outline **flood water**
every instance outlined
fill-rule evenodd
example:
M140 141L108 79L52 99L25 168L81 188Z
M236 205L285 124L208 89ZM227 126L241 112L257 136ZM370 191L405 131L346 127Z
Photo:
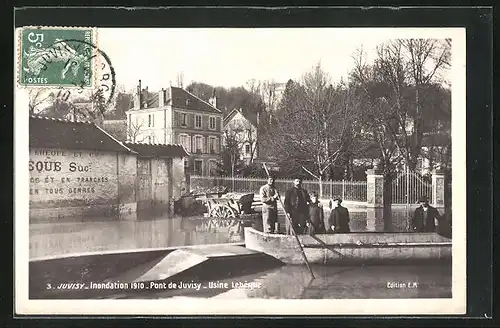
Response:
M29 253L30 259L76 253L104 251L110 251L192 245L243 242L243 231L236 220L223 222L216 220L207 220L201 216L193 217L165 216L144 216L125 218L66 218L57 221L43 222L30 221L30 249ZM352 232L375 231L405 231L409 213L404 209L397 209L392 210L392 219L383 219L382 210L368 209L350 209L351 220L350 224ZM281 212L278 219L282 230L285 226L285 218ZM329 216L325 212L325 220Z
M171 290L151 290L147 292L118 292L105 298L124 298L159 299L164 298L189 297L241 299L248 298L308 299L377 298L451 298L451 266L443 263L420 265L397 265L344 267L330 266L312 266L316 279L312 280L306 266L286 266L249 275L219 281L222 287L210 288L207 282L202 282L202 287L197 290L193 289ZM210 220L202 217L136 216L131 218L65 218L64 221L30 223L30 259L76 253L169 247L176 246L244 242L243 228L237 220ZM359 209L351 209L351 232L374 231L405 231L409 213L403 209L392 209L392 219L383 219L381 210ZM254 288L249 289L235 288L231 285L235 282L251 283ZM284 227L284 216L279 214L279 223ZM223 286L225 281L229 286Z
M179 297L212 298L221 299L247 299L251 298L276 299L353 299L447 298L452 298L451 273L451 265L443 264L426 264L428 265L370 266L344 267L328 266L311 266L316 279L312 279L306 266L291 265L251 275L217 281L219 287L210 286L208 282L202 282L199 290L191 289L160 291L118 293L110 298L128 298L157 299ZM239 282L247 284L248 288L239 288L235 285ZM228 284L226 289L224 283Z

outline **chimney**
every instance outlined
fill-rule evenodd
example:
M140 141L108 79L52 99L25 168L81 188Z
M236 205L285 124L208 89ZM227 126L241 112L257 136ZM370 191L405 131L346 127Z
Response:
M166 102L165 95L165 91L166 91L163 87L159 93L159 107L164 107Z
M147 108L148 100L149 100L148 95L148 86L147 86L142 90L141 95L141 102L142 108Z
M142 93L141 84L141 80L139 80L139 82L137 86L136 93L134 97L134 108L137 109L141 109L142 107Z
M209 99L209 103L214 107L217 108L217 100L216 95L215 88L214 88L212 97Z

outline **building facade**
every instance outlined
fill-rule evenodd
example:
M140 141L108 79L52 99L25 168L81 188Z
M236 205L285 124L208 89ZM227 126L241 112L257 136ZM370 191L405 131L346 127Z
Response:
M216 106L216 101L215 97L206 102L187 91L181 88L171 86L156 93L149 93L147 88L142 89L140 80L134 100L134 107L126 113L127 117L127 141L134 143L163 144L181 144L190 154L185 160L184 164L187 172L202 175L208 175L216 169L216 164L220 157L223 114Z
M232 138L238 144L240 151L240 159L244 161L247 165L259 157L258 144L258 135L259 113L253 114L244 113L241 108L235 108L223 119L223 142L227 142L227 138Z

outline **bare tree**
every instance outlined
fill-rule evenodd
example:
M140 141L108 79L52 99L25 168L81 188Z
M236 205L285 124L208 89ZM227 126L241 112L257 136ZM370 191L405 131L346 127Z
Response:
M357 53L353 55L354 65L349 77L350 87L358 96L363 104L363 114L358 122L361 128L361 138L366 141L368 146L365 153L371 156L377 156L381 159L378 165L384 176L384 211L390 211L392 199L392 182L398 167L403 160L395 139L393 131L396 125L393 119L393 102L401 101L398 87L402 85L402 78L403 70L396 59L390 66L385 62L372 65L366 63L366 54L362 49L358 49ZM399 48L387 50L397 52ZM384 77L383 69L387 70ZM378 48L379 52L385 50ZM370 148L376 150L370 152Z
M139 123L130 122L127 126L127 130L126 135L127 133L127 138L131 143L142 142L146 139L144 137L140 138L144 123L143 122Z
M182 71L177 73L177 87L182 88L183 88L184 82L184 74Z
M252 93L260 96L265 106L265 110L270 113L276 110L278 105L279 99L277 92L277 83L272 79L261 81L256 80L252 79L246 82L248 91Z
M422 141L424 134L424 116L433 121L437 113L432 113L439 105L430 106L439 97L446 98L447 93L439 91L439 87L433 84L436 73L448 65L447 47L434 40L397 40L378 46L377 51L377 58L373 64L367 64L364 52L361 48L354 56L354 67L350 75L350 85L362 99L364 109L361 123L363 131L362 135L368 142L377 147L380 156L384 177L384 209L390 209L392 194L392 189L391 185L397 169L404 163L410 169L414 169L422 152ZM436 61L426 62L438 52ZM439 150L448 149L444 147Z
M359 112L360 104L355 95L351 90L340 85L334 87L328 74L318 65L304 75L300 83L296 83L292 90L286 91L281 110L277 114L276 121L273 125L272 136L268 141L274 152L284 161L297 165L320 182L320 194L323 195L322 182L330 168L335 165L356 137L357 131L351 129Z
M236 170L241 164L241 159L242 150L244 143L242 140L241 135L244 131L244 130L237 127L236 128L228 129L224 131L224 141L223 148L221 153L222 161L221 170L225 173L229 173L233 177L234 177Z
M449 67L450 49L448 43L443 40L421 39L394 40L381 45L377 49L377 58L375 62L375 67L378 79L390 88L385 98L390 107L391 114L390 119L394 124L386 125L392 134L398 150L405 160L406 165L412 170L416 167L419 158L421 154L424 116L422 109L422 102L425 95L425 87L440 82L439 74Z

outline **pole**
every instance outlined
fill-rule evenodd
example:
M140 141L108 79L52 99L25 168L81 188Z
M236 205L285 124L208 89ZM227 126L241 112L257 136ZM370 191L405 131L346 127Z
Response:
M345 179L343 179L342 182L342 200L345 200Z
M292 223L291 219L286 211L280 195L278 194L278 199L280 202L280 204L284 210L286 219L287 219L294 236L300 249L302 256L311 275L312 279L316 279L315 278L314 274L310 266L308 261L301 243L298 237L292 224ZM265 163L263 163L263 166L265 170L268 177L269 179L270 175L269 172Z
M407 226L409 226L411 231L412 226L411 228L410 209L410 194L409 196L410 190L410 179L409 168L407 164L406 165L405 169L406 181L406 214L408 218L408 221Z

